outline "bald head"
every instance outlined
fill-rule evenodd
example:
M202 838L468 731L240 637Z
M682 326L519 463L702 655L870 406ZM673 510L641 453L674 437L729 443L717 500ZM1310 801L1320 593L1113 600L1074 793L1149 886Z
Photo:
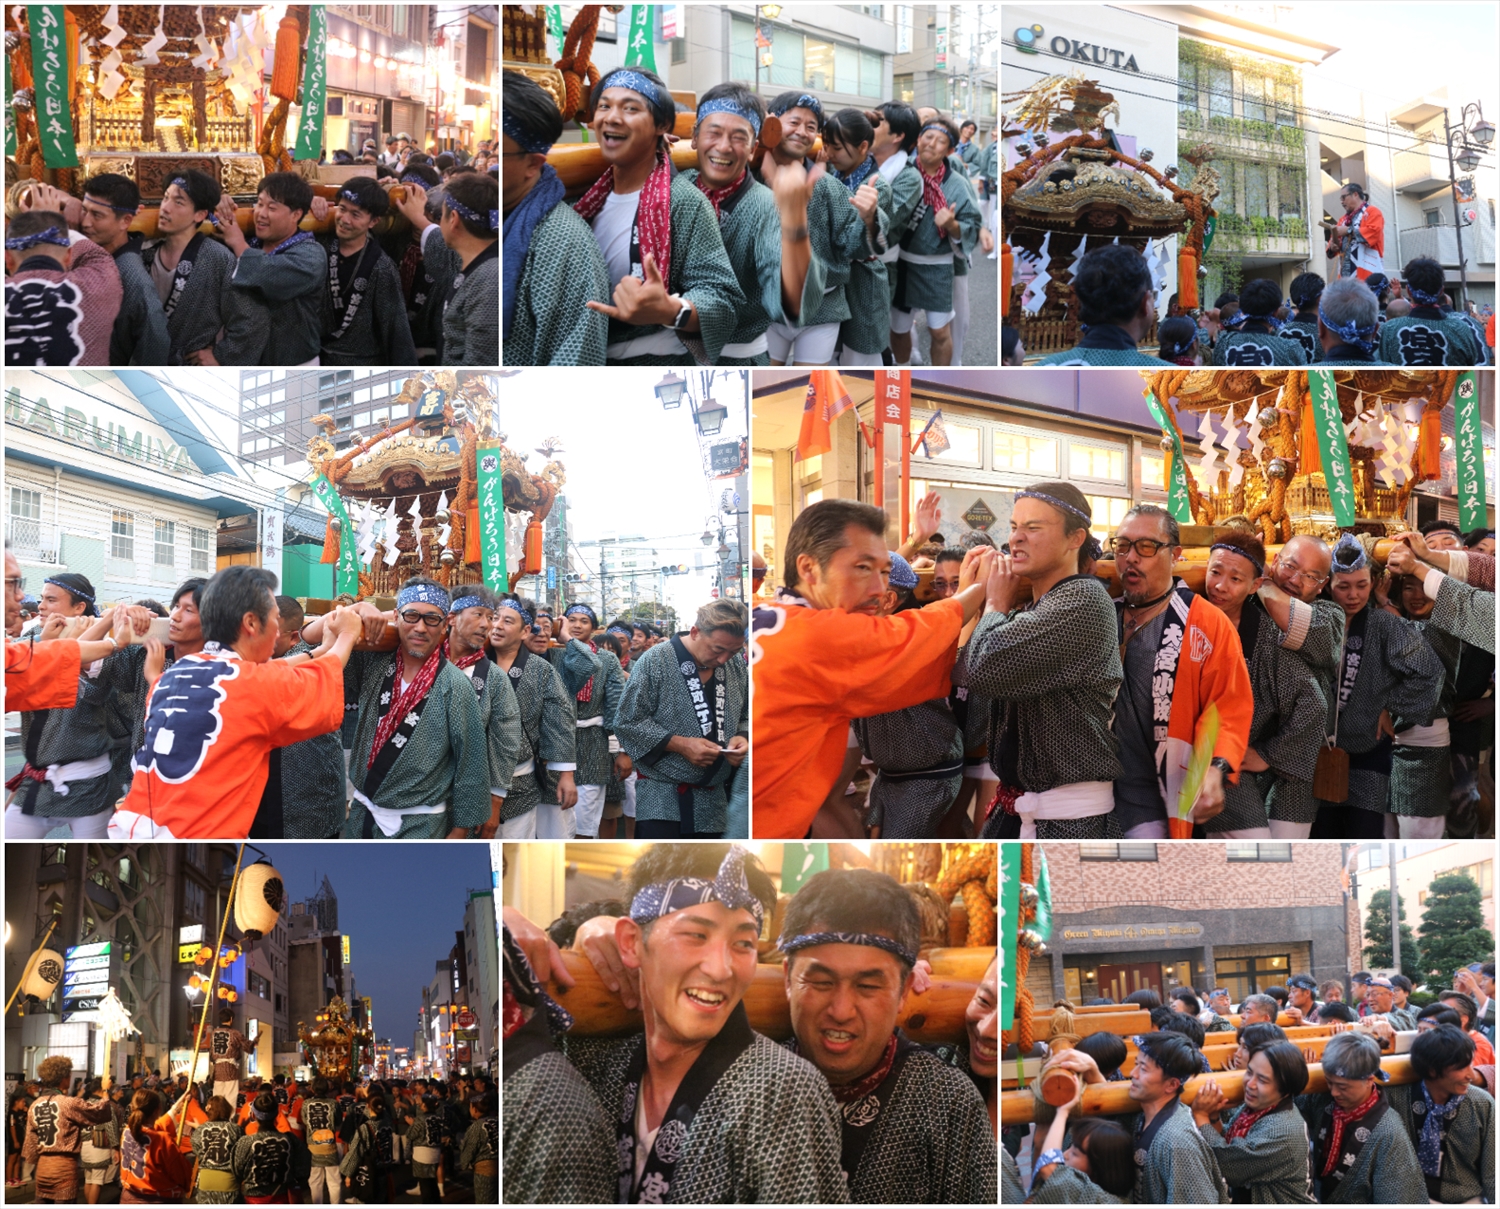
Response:
M1390 301L1386 309L1386 318L1391 319L1409 316L1413 306L1409 300L1401 298Z
M1278 587L1306 603L1315 599L1329 575L1332 563L1331 548L1319 538L1309 535L1295 535L1282 547L1273 564L1273 577Z

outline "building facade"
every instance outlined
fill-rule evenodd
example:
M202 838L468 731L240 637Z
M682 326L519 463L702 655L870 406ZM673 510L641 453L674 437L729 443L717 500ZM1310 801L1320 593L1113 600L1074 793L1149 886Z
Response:
M436 64L428 64L426 55L434 22L432 5L419 4L329 6L327 12L328 40L328 74L324 142L331 160L334 149L344 148L357 158L366 140L376 143L377 152L383 152L385 136L408 133L419 147L427 147L429 102L436 80Z
M471 1030L471 1064L474 1069L488 1067L497 1054L496 1035L494 1029L499 996L499 984L497 964L498 944L493 890L471 891L466 905L463 932L466 976L465 1003L477 1018L477 1029Z
M996 47L1004 26L998 4L952 4L944 5L888 5L896 28L891 97L916 107L932 106L960 123L967 119L976 122L976 143L986 145L994 138L998 120Z
M1104 997L1119 1002L1125 994L1150 987L1164 997L1175 987L1226 987L1234 1001L1301 972L1320 980L1345 977L1354 970L1347 941L1352 899L1340 886L1345 845L1239 842L1186 844L1121 842L1045 845L1052 890L1053 920L1047 955L1031 962L1026 983L1040 1004L1065 997L1077 1004Z
M1398 891L1403 905L1403 922L1409 924L1414 936L1419 932L1427 904L1428 888L1434 879L1444 873L1459 872L1471 878L1480 889L1484 926L1495 933L1494 861L1491 846L1469 842L1438 842L1394 843ZM1372 843L1359 846L1350 856L1350 873L1359 910L1358 947L1364 950L1364 923L1373 894L1389 890L1390 845Z
M460 149L473 154L480 141L498 138L499 32L499 5L434 5L432 44L436 69L433 95L435 147L437 151Z

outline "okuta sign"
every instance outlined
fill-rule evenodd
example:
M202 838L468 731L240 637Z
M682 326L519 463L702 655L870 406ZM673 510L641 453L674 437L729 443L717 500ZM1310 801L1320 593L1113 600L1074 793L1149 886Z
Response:
M1128 52L1059 35L1049 37L1041 23L1015 29L1013 36L1014 45L1023 53L1036 54L1046 51L1058 57L1102 67L1110 67L1124 71L1140 73L1134 55Z
M125 421L100 423L99 419L70 406L55 409L40 395L34 402L23 399L18 388L12 387L5 394L4 421L87 446L91 445L104 453L132 460L151 467L169 471L190 471L196 469L184 448L139 430L128 436Z
M1093 941L1109 939L1130 940L1164 940L1181 939L1201 936L1204 930L1200 922L1168 925L1128 925L1108 927L1083 927L1063 930L1062 935L1063 940L1089 940Z

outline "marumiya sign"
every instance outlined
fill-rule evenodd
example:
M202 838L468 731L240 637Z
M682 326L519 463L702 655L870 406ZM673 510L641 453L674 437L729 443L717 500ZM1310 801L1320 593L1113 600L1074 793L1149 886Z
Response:
M1057 57L1102 67L1110 67L1124 71L1140 73L1134 55L1128 52L1079 40L1063 35L1049 35L1040 23L1016 29L1013 34L1013 41L1018 50L1028 54L1049 53Z

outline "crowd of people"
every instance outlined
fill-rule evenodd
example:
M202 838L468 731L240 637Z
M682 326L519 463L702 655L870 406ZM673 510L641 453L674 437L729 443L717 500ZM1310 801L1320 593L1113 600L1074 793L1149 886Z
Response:
M1408 1001L1414 987L1405 977L1355 973L1346 1004L1343 983L1300 973L1232 1005L1228 989L1175 988L1164 1003L1152 988L1131 993L1119 1006L1150 1012L1151 1031L1129 1037L1099 1031L1053 1047L1038 1042L1034 1056L1044 1059L1035 1089L1054 1071L1069 1072L1079 1086L1071 1100L1055 1107L1037 1095L1032 1124L1007 1124L1002 1131L1005 1204L1112 1203L1195 1204L1242 1203L1495 1203L1494 964L1457 970L1452 989L1431 989L1422 1008ZM1087 1093L1114 1082L1126 1089L1125 1112L1080 1110ZM1393 1080L1382 1059L1399 1054L1409 1061L1411 1081ZM1208 1038L1233 1032L1234 1044L1212 1045ZM1307 1026L1322 1026L1316 1047ZM1309 1086L1313 1072L1323 1079L1318 1091Z
M1016 493L1005 548L976 532L968 549L930 547L942 519L936 495L920 502L913 537L897 552L886 548L887 515L868 503L825 499L799 512L787 536L781 595L755 610L752 622L758 837L980 835L999 838L1152 839L1184 834L1222 838L1435 838L1479 833L1482 797L1493 803L1493 777L1480 758L1494 747L1494 534L1436 521L1399 535L1383 569L1368 535L1344 534L1332 547L1313 535L1295 535L1271 558L1248 522L1224 525L1209 551L1203 587L1195 591L1173 573L1182 553L1178 522L1151 503L1131 507L1106 543L1095 538L1091 503L1074 484L1042 481ZM844 793L863 753L875 772L865 809L851 810ZM1189 756L1212 728L1212 756L1200 782L1188 784ZM919 574L929 566L934 600L918 599Z
M498 169L488 152L461 164L451 152L434 157L408 148L390 165L370 161L370 172L343 181L332 204L299 172L272 172L259 181L248 234L238 225L235 202L207 172L183 168L166 185L149 239L131 229L144 207L135 180L118 173L94 173L84 184L81 200L40 181L29 186L20 212L6 221L5 364L12 366L498 365ZM381 235L373 231L382 220L399 214L404 220ZM329 228L321 238L303 225L308 218Z
M126 1083L73 1077L70 1057L55 1055L42 1059L35 1076L10 1094L6 1186L16 1191L33 1182L38 1203L360 1203L498 1203L498 1099L493 1080L484 1074L443 1079L332 1080L318 1075L305 1080L286 1075L240 1080L238 1056L214 1063L214 1080L193 1084L187 1076L136 1072ZM232 1032L225 1020L215 1032Z
M1136 250L1121 244L1092 248L1079 259L1073 283L1083 332L1076 347L1041 358L1039 365L1157 365L1238 367L1481 366L1494 364L1494 313L1471 302L1459 310L1445 291L1441 264L1423 256L1409 260L1399 281L1378 272L1363 279L1350 275L1327 282L1318 273L1302 273L1291 282L1287 298L1276 281L1260 277L1219 295L1212 305L1187 314L1172 294L1165 316L1157 323L1156 299L1147 262ZM1020 365L1027 354L1016 328L1002 329L1002 363ZM1139 349L1156 323L1157 356Z
M510 906L504 918L504 1184L506 1203L789 1203L996 1204L998 960L991 960L964 1011L964 1039L940 1045L917 1045L896 1027L903 999L927 993L928 968L917 956L923 932L915 897L891 877L868 869L831 869L813 875L785 902L776 950L759 960L783 962L792 1036L780 1044L753 1029L744 999L757 973L757 939L777 903L776 888L753 854L724 844L654 845L629 869L629 903L583 922L572 941L627 1006L641 1008L643 1030L618 1038L572 1035L574 1019L545 989L550 980L575 986L551 937Z
M89 579L65 572L45 579L34 620L22 619L23 579L14 556L6 550L7 705L22 712L23 768L10 780L4 837L37 840L62 829L74 839L253 838L588 838L746 835L748 831L748 666L742 654L748 613L737 601L710 601L681 634L618 618L603 627L589 605L575 604L557 619L528 599L467 582L449 588L420 576L407 580L387 613L368 601L339 603L328 613L308 618L296 598L275 595L276 578L267 570L237 565L178 585L170 599L101 608ZM150 635L153 621L168 618L167 642Z
M790 90L767 102L739 83L716 84L699 98L692 128L696 166L679 173L670 154L678 109L663 79L643 67L607 71L585 99L604 172L572 206L547 154L562 137L564 122L551 94L517 72L503 74L504 211L505 215L504 362L508 365L912 365L916 316L925 313L931 365L962 365L969 314L968 278L975 249L994 260L998 143L978 146L975 122L899 102L826 112L823 101L808 91Z

